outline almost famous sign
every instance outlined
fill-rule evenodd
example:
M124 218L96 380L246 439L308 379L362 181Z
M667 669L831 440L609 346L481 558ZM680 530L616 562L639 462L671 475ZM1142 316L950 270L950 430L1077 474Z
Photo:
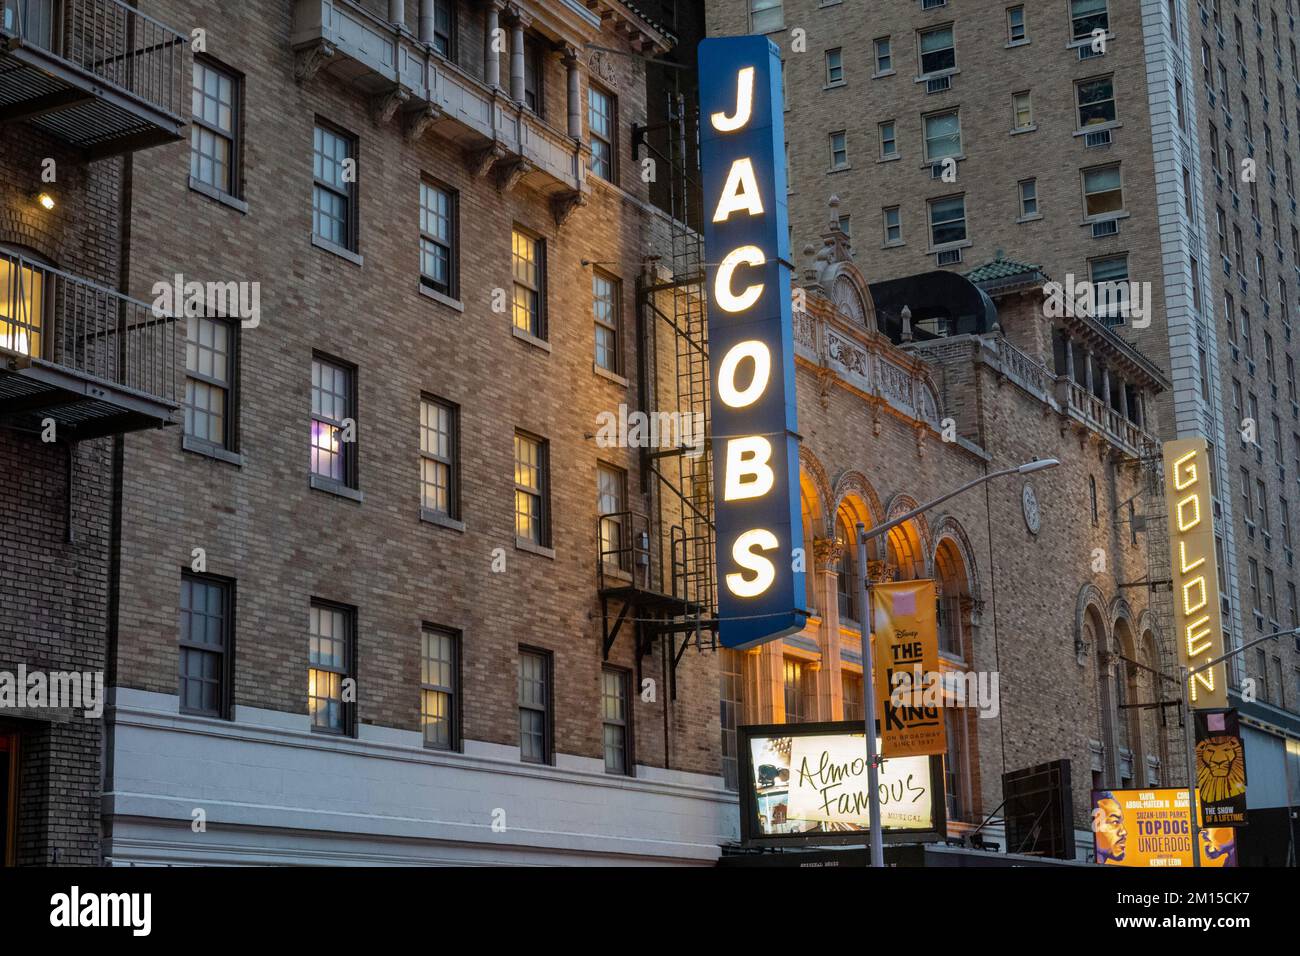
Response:
M1197 437L1166 442L1163 447L1165 486L1170 516L1170 537L1175 614L1176 640L1180 664L1192 670L1224 654L1223 632L1221 625L1208 450L1205 439ZM1189 680L1188 695L1193 707L1199 709L1227 709L1227 685L1225 665L1221 662L1194 675Z
M799 631L806 620L803 562L793 549L802 539L798 493L798 463L790 263L779 48L764 36L709 38L699 44L700 98L700 147L703 187L709 349L712 374L712 417L719 637L724 646L743 649Z

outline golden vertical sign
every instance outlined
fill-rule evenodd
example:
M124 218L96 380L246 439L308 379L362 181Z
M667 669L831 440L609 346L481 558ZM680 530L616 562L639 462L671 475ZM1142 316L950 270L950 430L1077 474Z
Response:
M883 757L944 754L947 748L939 670L935 582L931 580L913 580L873 585L875 632L875 686ZM898 693L894 694L896 674L905 676Z
M1169 506L1173 601L1179 662L1190 670L1199 667L1225 653L1221 623L1208 448L1205 439L1197 437L1165 442L1163 449L1166 498ZM1225 665L1221 663L1192 675L1187 692L1194 708L1222 709L1227 707L1227 682Z

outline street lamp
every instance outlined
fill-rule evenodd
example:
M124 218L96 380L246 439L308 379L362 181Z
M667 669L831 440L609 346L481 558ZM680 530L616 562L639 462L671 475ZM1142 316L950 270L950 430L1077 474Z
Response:
M1194 717L1191 708L1189 687L1192 677L1201 672L1207 670L1260 643L1288 635L1300 637L1300 626L1257 638L1192 669L1185 666L1180 667L1184 713L1184 736L1186 755L1193 866L1200 867L1199 834L1200 829L1197 808L1198 785L1195 775Z
M878 869L884 867L877 763L874 670L870 636L870 582L867 574L866 541L883 534L946 501L971 489L1001 477L1018 474L1027 474L1055 467L1060 464L1056 458L1034 460L1015 467L988 473L963 485L956 489L869 530L865 530L863 522L856 523L858 539L858 603L860 608L864 703L864 716L868 774L871 866Z

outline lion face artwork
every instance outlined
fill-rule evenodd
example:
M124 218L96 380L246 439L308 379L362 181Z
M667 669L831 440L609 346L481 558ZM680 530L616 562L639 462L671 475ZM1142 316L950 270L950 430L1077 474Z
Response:
M1196 746L1198 788L1203 798L1210 802L1221 802L1241 794L1246 790L1243 747L1239 738L1231 736L1215 736L1202 741Z

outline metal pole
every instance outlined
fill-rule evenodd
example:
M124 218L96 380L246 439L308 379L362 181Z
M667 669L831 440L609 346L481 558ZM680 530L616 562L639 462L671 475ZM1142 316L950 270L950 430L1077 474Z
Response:
M865 526L859 521L856 525L858 558L857 567L858 593L864 697L864 718L868 772L871 868L884 868L876 743L876 708L873 659L870 634L869 584L867 570Z
M1190 673L1186 666L1180 667L1184 712L1184 731L1189 799L1189 812L1190 816L1193 866L1200 867L1199 834L1197 807L1197 787L1195 767L1194 716L1191 708L1189 691Z

